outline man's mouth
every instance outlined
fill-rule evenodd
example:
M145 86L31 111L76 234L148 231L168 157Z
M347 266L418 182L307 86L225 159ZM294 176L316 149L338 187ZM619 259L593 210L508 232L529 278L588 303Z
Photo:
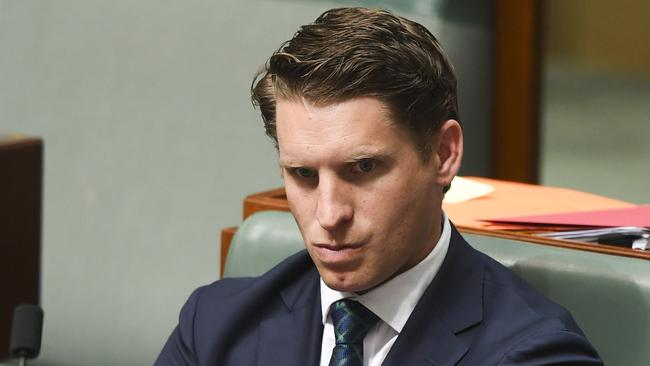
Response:
M325 263L329 263L334 264L348 262L360 253L363 247L363 244L335 244L317 243L312 245L319 260Z

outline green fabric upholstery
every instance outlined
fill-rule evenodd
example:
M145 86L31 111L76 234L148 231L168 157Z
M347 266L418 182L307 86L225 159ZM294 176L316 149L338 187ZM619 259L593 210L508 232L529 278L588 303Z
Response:
M540 291L569 310L601 355L606 365L625 366L650 365L650 261L586 252L477 235L464 235L468 242L477 249L491 256L520 275ZM239 228L233 240L225 268L225 277L257 276L267 271L287 256L304 248L298 228L291 214L284 212L266 211L250 216Z

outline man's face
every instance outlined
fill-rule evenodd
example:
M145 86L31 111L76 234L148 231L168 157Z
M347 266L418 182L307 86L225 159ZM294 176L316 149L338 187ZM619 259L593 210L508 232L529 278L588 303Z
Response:
M373 98L357 98L325 106L315 106L306 101L281 99L276 102L276 117L280 162L288 201L302 234L308 251L325 283L332 289L350 292L361 292L370 290L421 261L435 245L440 234L442 189L436 180L436 167L438 160L433 157L426 163L422 162L408 132L390 121L385 105Z

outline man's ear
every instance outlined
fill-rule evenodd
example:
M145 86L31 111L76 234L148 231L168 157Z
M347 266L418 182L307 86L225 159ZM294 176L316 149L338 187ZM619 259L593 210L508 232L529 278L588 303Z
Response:
M460 168L463 152L463 138L462 129L458 121L451 119L443 123L436 137L436 141L434 147L435 151L433 151L436 162L437 183L443 187L450 185Z

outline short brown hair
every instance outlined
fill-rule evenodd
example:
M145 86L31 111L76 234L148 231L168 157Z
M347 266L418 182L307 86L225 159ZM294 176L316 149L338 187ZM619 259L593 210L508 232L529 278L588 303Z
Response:
M304 25L270 57L262 70L256 75L251 89L253 104L260 108L267 135L273 139L277 147L275 108L276 100L282 98L303 98L315 104L324 105L357 97L375 97L385 103L395 121L408 126L425 161L430 156L433 137L443 122L449 119L458 119L456 76L453 69L436 38L422 25L382 9L354 8L338 8L324 12L312 24Z

